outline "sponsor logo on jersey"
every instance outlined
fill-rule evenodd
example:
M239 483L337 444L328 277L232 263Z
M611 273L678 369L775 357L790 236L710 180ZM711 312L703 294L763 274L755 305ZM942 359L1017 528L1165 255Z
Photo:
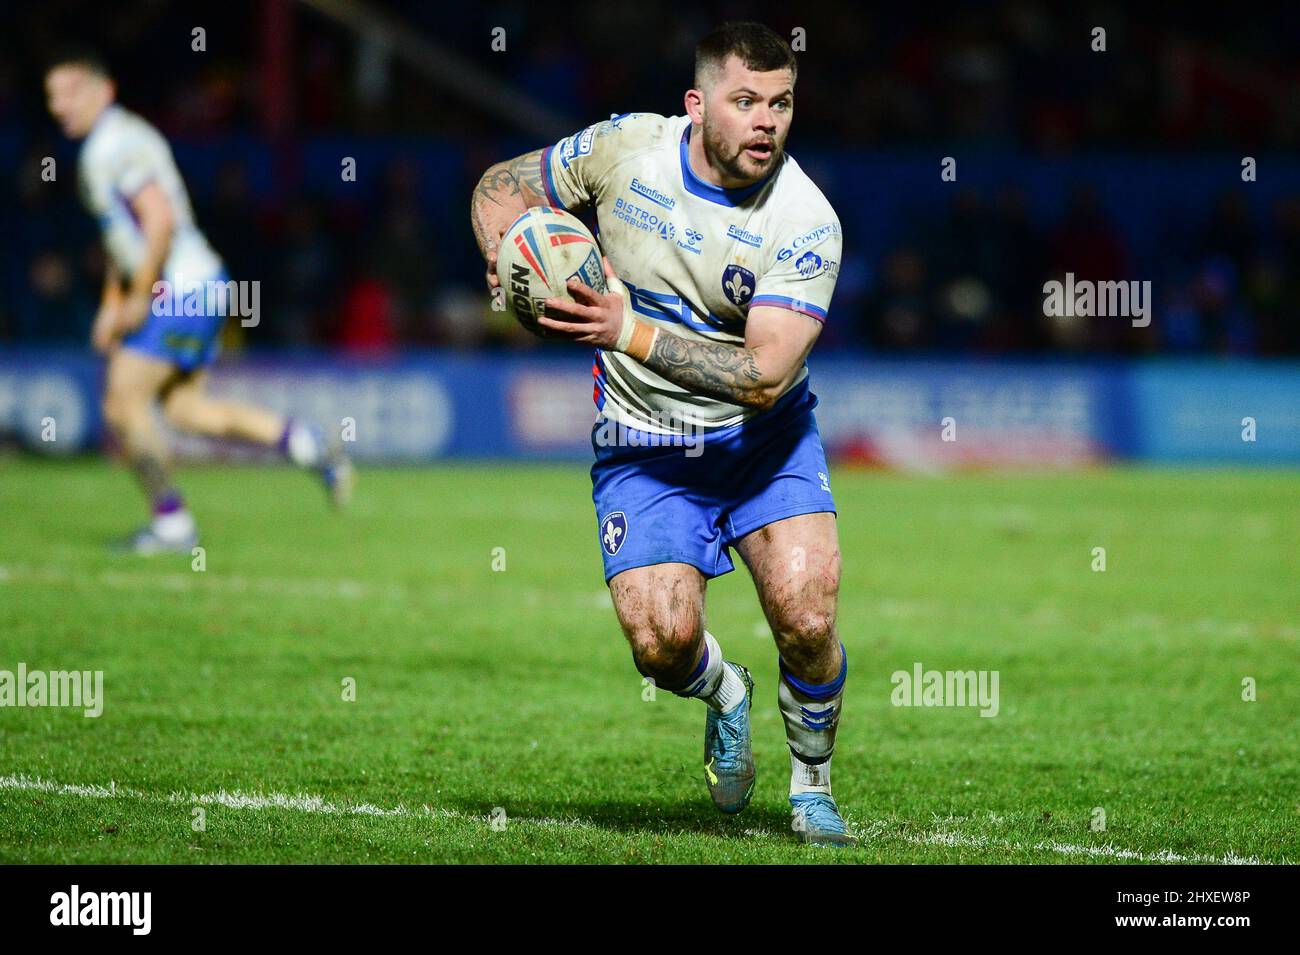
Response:
M675 209L676 200L665 193L639 181L637 178L633 178L629 187L631 191L644 197L664 208L670 210Z
M571 161L581 156L590 154L597 127L591 126L562 141L563 145L560 152L560 157L563 167L567 169Z
M663 239L670 240L676 237L675 224L655 212L642 207L620 197L616 199L613 211L615 217L641 230L653 232Z
M614 511L602 519L600 530L602 546L606 553L612 556L616 555L626 540L628 528L626 516L623 511Z
M841 234L840 226L836 223L832 222L817 227L797 237L779 251L776 257L776 261L785 261L801 248L810 245L815 244L828 237Z
M687 225L684 230L684 239L677 240L677 246L687 251L698 255L702 254L702 247L703 233Z
M811 278L823 269L823 261L821 257L812 251L807 252L796 261L795 265L801 276L805 278Z
M722 285L724 293L733 304L740 307L744 306L753 298L756 282L754 273L736 264L730 264L725 269L722 278Z
M727 231L727 236L755 248L761 247L763 240L763 236L749 232L734 225L730 225Z
M801 278L809 279L824 274L828 275L834 278L838 277L840 263L836 260L824 259L814 253L807 252L795 262L795 267Z
M662 321L681 324L703 335L708 336L720 332L731 335L744 335L744 320L719 315L709 312L701 317L687 300L673 292L658 292L636 286L624 280L630 296L629 302L634 312Z

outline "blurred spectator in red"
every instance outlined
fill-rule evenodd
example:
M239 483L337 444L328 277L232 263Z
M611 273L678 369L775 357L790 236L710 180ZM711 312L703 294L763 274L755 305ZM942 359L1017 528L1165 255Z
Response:
M394 320L395 298L392 292L382 281L369 275L363 275L350 288L344 298L335 343L346 351L368 355L381 355L393 352L398 344Z

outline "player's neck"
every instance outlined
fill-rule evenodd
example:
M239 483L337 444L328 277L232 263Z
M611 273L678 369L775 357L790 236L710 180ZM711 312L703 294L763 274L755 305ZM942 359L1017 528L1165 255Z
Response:
M89 132L93 132L102 122L116 111L117 104L116 100L109 100L96 115L89 128Z

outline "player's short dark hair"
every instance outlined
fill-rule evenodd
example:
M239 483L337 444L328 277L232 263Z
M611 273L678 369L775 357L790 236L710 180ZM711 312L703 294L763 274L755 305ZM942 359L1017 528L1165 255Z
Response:
M695 56L695 83L697 88L703 88L705 75L722 68L729 56L736 55L748 69L759 72L766 72L789 68L793 80L797 75L797 61L789 43L767 26L756 22L727 22L714 29L697 44Z
M112 75L106 60L98 51L91 47L80 45L68 45L58 49L46 60L45 75L60 67L76 66L105 79L111 79Z

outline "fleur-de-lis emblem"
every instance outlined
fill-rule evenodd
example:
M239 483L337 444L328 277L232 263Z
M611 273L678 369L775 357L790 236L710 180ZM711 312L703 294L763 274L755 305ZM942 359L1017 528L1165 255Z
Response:
M739 306L745 305L753 295L755 279L753 273L742 267L734 264L727 266L723 278L723 289L730 301Z
M607 516L602 523L602 545L607 553L612 556L617 553L625 539L627 528L624 512L616 511Z

